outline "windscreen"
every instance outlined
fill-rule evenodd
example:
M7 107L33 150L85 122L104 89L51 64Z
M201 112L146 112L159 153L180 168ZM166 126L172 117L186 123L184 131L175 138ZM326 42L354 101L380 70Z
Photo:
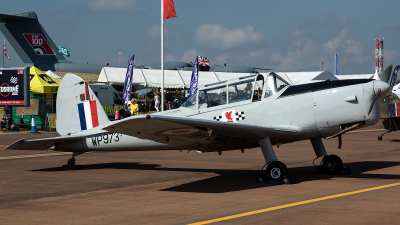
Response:
M188 98L183 104L181 107L190 108L191 108L195 109L197 97L197 91L195 91L193 95Z

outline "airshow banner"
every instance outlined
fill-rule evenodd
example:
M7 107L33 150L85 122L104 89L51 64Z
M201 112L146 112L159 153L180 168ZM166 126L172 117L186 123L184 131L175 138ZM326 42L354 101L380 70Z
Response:
M190 84L189 95L192 96L195 92L197 88L198 84L198 58L200 57L196 57L193 67L191 78Z
M132 91L132 79L133 75L134 63L135 54L134 53L132 57L129 61L129 62L126 74L124 86L123 93L122 101L123 100L125 105L127 105L130 100L130 96Z
M17 67L19 68L13 67L15 68L0 68L0 105L15 106L30 106L30 100L29 96L30 92L29 73L29 67Z

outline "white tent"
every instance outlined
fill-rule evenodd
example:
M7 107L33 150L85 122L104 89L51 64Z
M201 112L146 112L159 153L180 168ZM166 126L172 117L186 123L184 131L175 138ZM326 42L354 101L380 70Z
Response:
M46 71L45 73L50 76L59 80L62 80L62 78L50 70Z
M161 71L154 69L139 69L135 68L132 80L133 85L140 85L152 87L161 87ZM169 88L190 88L190 83L192 71L170 70L164 70L164 87ZM202 87L207 84L214 83L221 81L235 78L250 75L250 73L227 73L203 71L199 71L198 87ZM110 83L123 85L125 81L126 72L126 68L103 67L98 79L99 82L110 82Z
M315 71L311 72L275 72L283 78L289 80L294 84L301 84L326 80L328 79L333 80L337 80L338 78L328 71ZM135 68L132 80L133 85L140 85L152 87L161 87L161 71L157 69L141 69ZM190 88L190 83L192 71L174 70L164 70L164 88ZM209 71L199 71L198 87L200 88L207 84L213 83L250 75L250 73L215 72ZM98 79L99 82L110 82L110 83L123 85L125 80L126 72L126 68L103 67ZM265 74L269 74L270 72L266 70Z

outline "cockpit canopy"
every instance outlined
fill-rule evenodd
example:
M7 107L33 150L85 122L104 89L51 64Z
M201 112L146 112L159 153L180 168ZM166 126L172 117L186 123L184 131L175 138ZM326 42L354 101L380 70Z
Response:
M255 102L274 95L286 86L290 85L285 80L275 73L272 72L266 76L260 74L247 76L211 84L209 84L198 90L182 105L182 107L196 109L208 108L227 104L231 104L239 102L250 101Z

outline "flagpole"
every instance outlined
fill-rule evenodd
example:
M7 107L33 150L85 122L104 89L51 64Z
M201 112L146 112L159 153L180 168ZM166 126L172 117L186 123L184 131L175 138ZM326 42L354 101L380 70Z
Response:
M4 67L4 55L5 57L4 51L5 41L3 38L3 48L2 61L3 69Z
M161 103L161 111L164 111L164 64L164 56L163 58L164 52L164 45L163 47L164 42L163 35L164 25L163 12L163 0L161 0L161 82Z

